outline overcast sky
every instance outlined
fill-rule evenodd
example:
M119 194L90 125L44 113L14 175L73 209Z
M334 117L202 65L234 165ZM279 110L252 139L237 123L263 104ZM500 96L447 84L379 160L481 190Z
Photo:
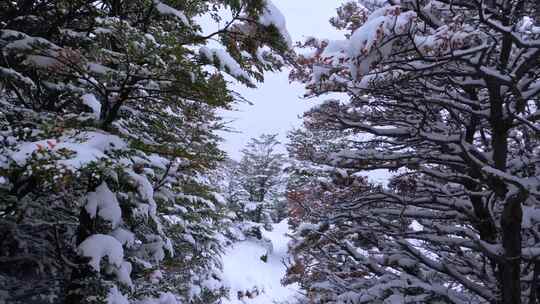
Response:
M229 125L239 133L227 133L222 136L226 139L222 147L232 158L239 160L241 156L241 150L250 139L264 133L279 133L281 142L286 142L286 135L289 130L302 124L299 117L319 100L303 99L304 90L301 84L288 82L288 70L281 73L267 74L263 84L259 84L257 89L249 89L242 86L235 86L235 90L251 101L253 105L244 104L239 106L237 111L224 113L224 117L235 121ZM320 38L343 39L343 35L331 27L328 20L335 15L335 9L347 0L271 0L285 16L288 30L292 37L293 41L300 41L309 36L314 36ZM390 175L387 170L375 170L364 173L372 182L386 184Z
M227 120L235 120L229 125L241 133L231 133L223 134L226 140L222 147L232 158L239 159L241 148L247 143L250 138L258 136L263 133L279 133L281 141L285 141L287 131L299 126L302 122L298 117L313 105L314 100L306 100L301 98L304 92L302 85L298 83L288 83L288 70L281 73L267 74L264 84L259 84L257 89L250 89L240 86L234 86L237 91L254 104L252 105L244 104L239 106L236 112L228 112L224 114ZM335 9L345 0L273 0L273 2L285 16L288 30L294 42L302 40L307 36L315 36L321 38L329 38L340 39L340 34L333 29L327 20L335 15Z

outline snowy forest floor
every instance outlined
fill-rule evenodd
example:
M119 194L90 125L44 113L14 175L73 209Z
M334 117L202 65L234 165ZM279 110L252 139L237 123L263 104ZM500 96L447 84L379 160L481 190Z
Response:
M263 229L263 237L271 241L272 245L269 251L270 246L261 241L249 239L234 244L226 250L223 260L224 272L223 276L225 283L230 289L229 300L225 300L224 304L260 304L283 303L293 303L295 297L299 296L298 287L293 285L289 286L281 286L281 280L285 274L286 268L282 261L287 259L288 255L287 250L287 244L290 239L287 235L288 229L287 219L277 224L273 224L273 231L267 231ZM268 251L268 255L265 263L262 258Z

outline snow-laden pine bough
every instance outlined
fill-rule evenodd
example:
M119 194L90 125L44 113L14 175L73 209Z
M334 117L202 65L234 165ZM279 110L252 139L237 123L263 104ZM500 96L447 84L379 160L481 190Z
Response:
M0 303L81 303L136 304L215 303L225 294L219 276L224 207L206 175L224 155L218 147L220 139L216 132L224 127L217 111L230 108L238 97L227 85L233 78L249 86L263 79L264 72L278 70L283 64L290 42L282 15L270 1L176 1L144 0L122 1L0 1ZM219 12L229 11L229 19L217 32L205 32L195 16L206 16L217 24Z

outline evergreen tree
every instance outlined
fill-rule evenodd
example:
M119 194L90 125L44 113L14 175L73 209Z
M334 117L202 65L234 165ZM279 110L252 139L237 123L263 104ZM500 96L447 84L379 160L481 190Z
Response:
M264 223L268 230L272 221L272 216L276 214L276 208L280 207L278 204L283 197L284 180L283 177L283 168L285 160L284 155L275 150L280 143L276 138L278 134L264 134L257 138L252 138L242 151L243 155L241 160L238 165L238 179L241 186L245 193L243 204L244 211L249 219L257 223Z
M246 194L241 185L238 176L238 161L229 158L222 162L220 164L213 172L211 178L214 185L217 185L219 192L226 204L226 208L230 214L229 217L234 221L240 221L244 220L243 200L245 200Z
M267 71L279 69L290 43L282 17L270 1L160 1L156 0L110 1L4 1L0 2L0 235L0 297L10 303L175 303L179 300L192 303L213 303L222 295L218 274L223 204L205 176L223 156L216 131L223 127L216 110L230 108L235 99L224 77L231 77L251 87ZM205 35L194 17L208 15L219 21L219 12L227 9L232 17L219 31ZM207 44L210 39L222 48L210 48Z

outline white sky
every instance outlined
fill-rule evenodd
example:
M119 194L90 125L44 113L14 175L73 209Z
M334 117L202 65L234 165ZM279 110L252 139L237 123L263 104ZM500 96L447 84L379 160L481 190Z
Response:
M239 159L241 155L240 151L250 138L258 136L263 133L279 133L281 141L285 142L287 132L293 128L302 125L299 117L312 106L315 101L300 98L305 93L302 85L298 83L288 83L288 70L281 73L267 74L263 84L259 84L257 89L249 89L239 85L234 87L236 91L254 104L252 105L244 104L237 107L237 111L224 113L223 116L228 120L235 120L229 126L241 133L228 133L223 135L226 140L222 147L232 158ZM319 38L340 39L341 35L331 27L328 20L335 15L335 9L346 0L273 0L273 2L285 16L288 30L292 37L293 41L299 41L308 36L315 36Z
M267 74L263 84L259 84L257 89L250 89L239 85L234 87L236 91L254 104L252 105L244 104L239 106L235 112L228 112L222 115L228 120L234 120L229 126L238 131L238 133L223 133L225 140L222 147L231 157L238 160L241 156L240 150L246 145L250 138L259 136L264 133L278 133L281 141L286 143L286 134L290 130L301 125L300 116L318 101L314 99L303 99L304 90L302 85L298 83L288 83L288 70L281 73ZM347 0L272 0L286 18L288 30L292 37L293 41L300 41L309 36L314 36L318 38L343 39L343 35L331 27L328 20L335 15L335 9ZM364 173L371 181L386 184L390 175L387 170L374 170ZM331 96L321 97L322 101ZM339 97L333 94L332 98Z

